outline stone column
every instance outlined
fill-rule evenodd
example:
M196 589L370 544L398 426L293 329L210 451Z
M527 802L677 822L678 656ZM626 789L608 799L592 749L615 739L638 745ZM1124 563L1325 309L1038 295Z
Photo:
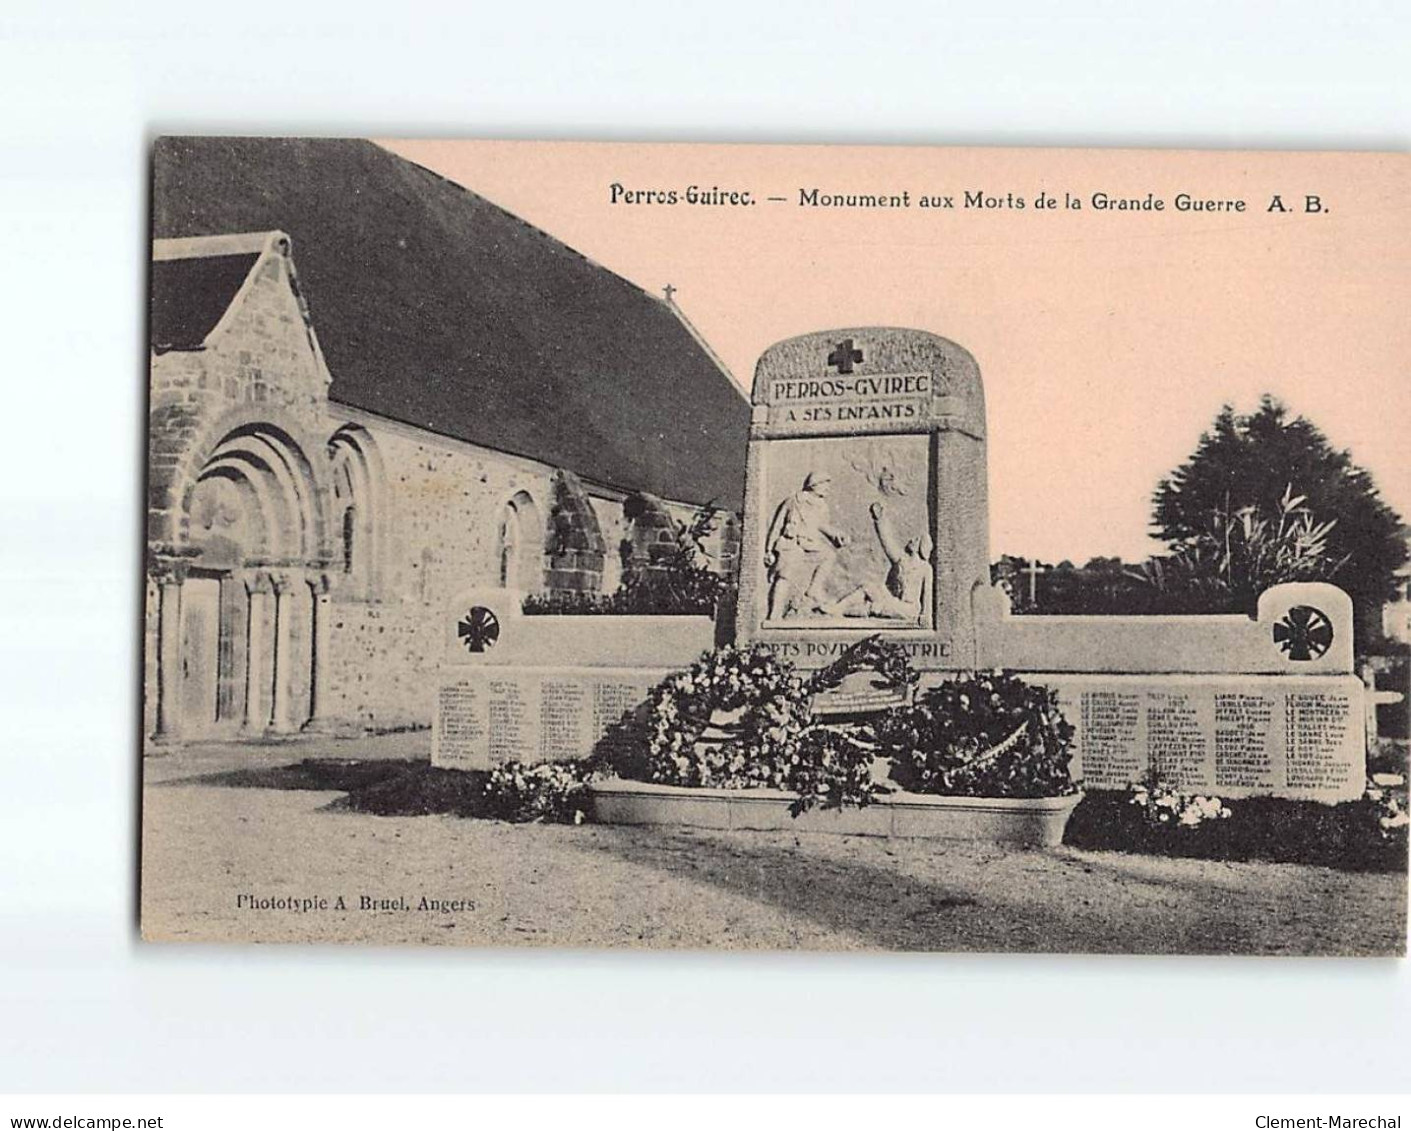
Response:
M270 684L269 649L267 630L267 622L271 590L270 577L261 572L248 575L245 582L248 599L247 612L247 648L245 706L243 720L243 729L251 735L263 734L270 719L270 706L267 702L266 692Z
M309 717L303 729L322 732L330 729L329 711L330 654L331 624L332 613L329 574L319 573L310 576L307 581L312 594L312 637Z
M286 574L276 574L271 577L274 596L274 664L271 711L269 721L270 730L277 733L287 733L293 729L290 714L292 650L291 637L293 590L291 578Z
M156 715L153 742L170 743L179 741L181 736L180 694L181 682L181 598L184 570L174 569L157 576L159 600L158 624Z

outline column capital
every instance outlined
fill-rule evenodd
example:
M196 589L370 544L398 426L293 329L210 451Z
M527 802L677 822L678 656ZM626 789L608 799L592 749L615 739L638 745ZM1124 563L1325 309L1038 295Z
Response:
M147 548L147 572L160 583L179 583L185 580L194 559L199 556L200 550L191 546L165 542L150 542Z
M157 559L149 565L149 575L160 586L179 586L186 580L189 570L189 564L184 561L179 561Z
M263 570L247 571L244 577L244 584L248 595L261 594L268 594L272 588L270 574Z

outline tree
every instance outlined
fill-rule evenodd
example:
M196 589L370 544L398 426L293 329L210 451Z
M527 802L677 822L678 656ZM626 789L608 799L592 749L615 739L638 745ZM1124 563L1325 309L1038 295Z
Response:
M1369 473L1354 464L1348 452L1334 449L1316 425L1301 417L1290 418L1286 407L1267 394L1255 412L1242 416L1226 404L1189 459L1159 483L1154 495L1154 526L1195 580L1227 587L1243 607L1252 609L1260 590L1283 580L1325 580L1339 585L1352 596L1363 630L1376 622L1381 604L1394 593L1394 572L1408 559L1399 516L1383 501Z

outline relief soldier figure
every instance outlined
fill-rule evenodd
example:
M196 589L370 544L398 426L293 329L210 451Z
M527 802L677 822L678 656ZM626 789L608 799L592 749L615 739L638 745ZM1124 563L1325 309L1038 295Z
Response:
M834 528L827 499L833 479L821 470L807 473L801 489L781 502L771 522L765 543L765 564L769 578L768 619L773 620L794 616L801 612L822 612L828 578L836 561L836 550L848 544L848 534Z

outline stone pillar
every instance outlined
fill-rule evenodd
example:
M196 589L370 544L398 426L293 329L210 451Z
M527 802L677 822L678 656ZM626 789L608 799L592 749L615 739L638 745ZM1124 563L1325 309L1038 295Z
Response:
M601 591L605 561L605 547L597 517L587 493L578 477L570 472L559 470L554 473L553 497L545 556L547 567L545 583L549 590L595 593Z
M312 594L312 637L309 717L304 726L305 730L323 732L330 729L329 711L330 703L329 693L331 672L330 651L332 607L330 589L330 579L327 574L317 573L306 579Z
M157 665L156 717L153 741L157 743L179 742L181 735L180 694L181 680L181 599L184 571L174 569L157 577L159 599Z
M270 578L265 572L248 575L245 582L248 599L247 612L247 650L245 704L242 728L251 735L263 734L270 719L270 708L266 693L270 685L271 672L269 664L268 618L271 590Z
M276 574L271 577L274 596L274 668L272 686L272 697L269 727L274 733L288 733L293 729L290 714L292 650L291 633L293 606L293 588L291 578L286 574Z
M840 649L879 631L908 649L917 668L940 671L973 669L978 655L973 609L977 594L989 592L985 406L981 376L974 358L958 344L922 331L861 326L809 334L777 343L762 354L755 373L747 463L739 599L735 630L737 644L765 644L809 668L823 664ZM782 578L776 546L768 546L770 527L815 472L836 485L831 496L822 493L834 526L860 551L868 551L872 580L886 575L884 557L891 558L878 525L881 513L902 524L903 534L892 535L924 558L922 534L930 534L930 593L917 592L917 617L874 612L872 599L846 613L825 613L829 601L768 612L770 592ZM866 581L857 558L825 578L820 596L834 598Z

